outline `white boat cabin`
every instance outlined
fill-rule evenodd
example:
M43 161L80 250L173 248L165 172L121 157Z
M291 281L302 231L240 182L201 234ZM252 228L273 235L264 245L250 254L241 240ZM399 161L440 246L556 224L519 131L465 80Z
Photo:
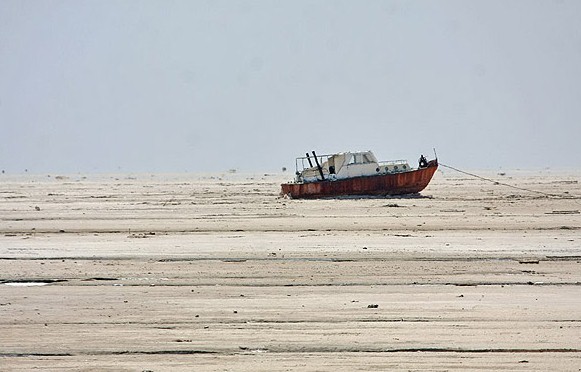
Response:
M326 180L334 180L365 176L371 176L385 174L397 173L410 171L411 169L407 161L401 160L383 162L379 162L375 156L371 151L364 151L362 152L346 152L329 155L308 156L303 158L297 158L297 163L296 182L312 182L321 181L323 177ZM302 170L298 169L302 164ZM306 160L309 164L304 164Z

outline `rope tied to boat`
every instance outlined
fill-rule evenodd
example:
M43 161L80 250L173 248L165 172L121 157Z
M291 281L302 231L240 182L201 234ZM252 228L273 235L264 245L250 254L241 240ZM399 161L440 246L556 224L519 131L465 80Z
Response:
M488 178L480 176L476 174L464 171L454 167L445 164L439 163L440 166L477 178L486 181L494 183L496 185L500 185L520 190L544 195L548 197L562 199L578 199L581 197L577 196L568 194L567 195L561 194L554 194L536 190L527 188L520 187ZM578 204L578 201L573 200Z

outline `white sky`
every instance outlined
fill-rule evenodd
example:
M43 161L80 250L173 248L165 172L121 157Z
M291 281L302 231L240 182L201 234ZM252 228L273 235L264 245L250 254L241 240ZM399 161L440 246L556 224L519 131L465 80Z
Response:
M242 171L279 171L283 165L294 170L294 158L314 149L320 153L371 149L382 160L406 158L415 163L421 152L431 156L435 146L441 162L466 169L497 168L579 168L581 132L581 1L426 1L231 1L137 1L100 0L42 1L0 0L0 168L10 173L33 172L186 172L223 171L234 167Z

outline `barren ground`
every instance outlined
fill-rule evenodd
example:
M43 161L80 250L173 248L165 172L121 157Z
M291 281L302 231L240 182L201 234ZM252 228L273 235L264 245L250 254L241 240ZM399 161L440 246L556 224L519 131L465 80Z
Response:
M501 182L546 193L534 193L472 178L443 169L420 197L337 199L303 201L278 198L279 184L293 175L141 175L49 177L0 175L0 370L167 371L263 371L284 370L317 371L453 370L581 371L581 172L507 171L505 175L483 174Z

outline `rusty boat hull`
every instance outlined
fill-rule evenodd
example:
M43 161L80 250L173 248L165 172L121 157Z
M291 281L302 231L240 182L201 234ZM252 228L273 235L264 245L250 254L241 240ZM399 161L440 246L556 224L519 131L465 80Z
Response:
M398 173L356 177L336 180L326 180L314 182L296 183L286 183L281 185L281 195L297 199L306 198L318 198L348 196L387 196L411 194L418 193L425 189L431 180L438 167L438 160L430 160L426 167Z

